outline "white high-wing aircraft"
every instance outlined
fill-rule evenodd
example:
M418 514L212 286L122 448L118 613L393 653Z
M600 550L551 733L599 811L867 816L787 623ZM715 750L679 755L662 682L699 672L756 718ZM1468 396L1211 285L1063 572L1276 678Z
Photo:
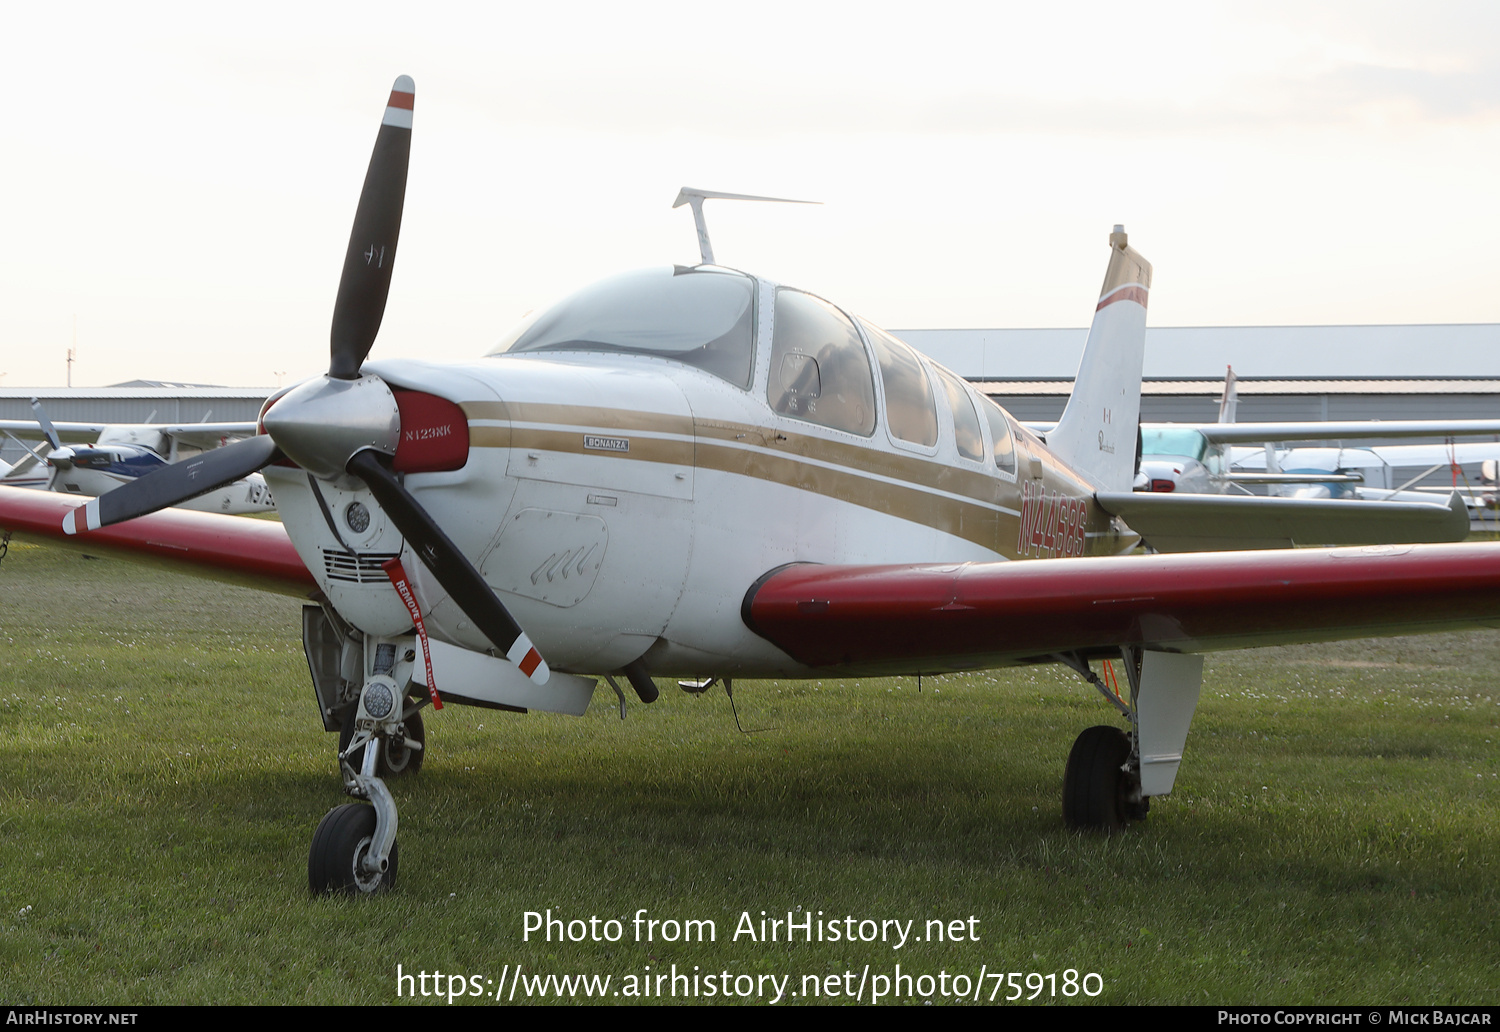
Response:
M172 463L191 461L197 454L255 434L255 423L136 424L52 423L37 398L31 399L36 421L0 420L0 432L29 451L14 467L0 468L0 485L39 488L92 497L101 495ZM229 484L207 485L207 492L177 504L185 508L238 515L274 510L274 502L263 476L254 472ZM25 443L40 437L48 447L46 451Z
M523 326L488 357L454 366L393 359L367 363L389 287L405 189L414 86L402 76L390 96L354 223L333 320L330 371L268 400L258 435L153 474L75 509L61 496L0 489L0 528L34 538L171 564L307 599L303 637L326 729L347 729L339 757L346 791L362 801L332 809L313 835L308 876L311 890L379 891L396 879L398 814L382 771L412 768L426 746L418 711L431 700L581 714L599 677L625 679L644 703L656 698L655 676L717 680L935 672L1061 661L1099 688L1130 729L1096 726L1081 733L1067 761L1062 812L1070 827L1118 830L1173 787L1209 650L1500 624L1500 548L1470 545L1115 557L1137 537L1113 512L1130 507L1150 266L1117 230L1073 398L1045 443L958 379L876 328L803 291L708 263L632 272L584 290ZM160 509L194 492L264 467L285 524ZM1158 496L1131 519L1203 517L1204 499ZM1107 690L1090 661L1123 658L1129 693ZM1271 512L1292 500L1253 499Z
M1500 456L1500 420L1394 420L1279 422L1236 422L1237 388L1232 368L1227 371L1218 422L1210 424L1142 424L1142 453L1136 490L1155 493L1221 493L1248 485L1270 485L1273 495L1313 499L1356 498L1385 501L1431 502L1430 495L1360 487L1365 478L1361 470L1372 465L1440 466L1452 461L1480 462ZM1372 463L1364 453L1350 455L1349 463L1336 462L1338 449L1314 448L1275 449L1283 442L1489 437L1492 441L1420 445L1386 445L1373 449L1379 461Z

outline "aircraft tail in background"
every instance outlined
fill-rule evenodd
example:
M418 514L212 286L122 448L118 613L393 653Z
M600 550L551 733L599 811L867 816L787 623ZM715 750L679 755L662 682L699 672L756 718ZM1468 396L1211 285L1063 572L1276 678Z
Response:
M1237 378L1233 372L1232 366L1228 366L1220 405L1218 423L1225 424L1236 422L1237 400Z

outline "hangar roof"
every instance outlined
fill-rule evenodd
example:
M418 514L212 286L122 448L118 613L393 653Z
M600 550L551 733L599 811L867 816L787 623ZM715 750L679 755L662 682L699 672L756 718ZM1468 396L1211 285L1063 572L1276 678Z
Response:
M1420 378L1500 377L1500 324L1356 325L1336 326L1150 327L1146 330L1145 376L1153 378L1211 378L1222 381L1226 366L1232 365L1240 378L1328 378L1362 377L1401 380ZM1058 379L1074 377L1088 329L1027 329L912 329L891 331L958 374L971 378Z

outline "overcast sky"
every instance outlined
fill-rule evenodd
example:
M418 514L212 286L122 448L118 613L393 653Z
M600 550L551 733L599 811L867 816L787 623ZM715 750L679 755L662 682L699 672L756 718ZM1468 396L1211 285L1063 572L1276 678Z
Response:
M75 386L148 378L268 386L326 370L330 311L358 192L391 81L404 72L417 81L413 153L400 252L384 328L373 355L460 359L480 354L529 310L624 267L697 260L691 214L669 207L680 185L822 200L822 207L709 203L708 219L719 261L812 290L878 323L895 327L1084 326L1091 316L1116 221L1156 269L1149 318L1153 326L1500 321L1500 5L1489 3L979 4L637 3L501 4L7 5L0 48L9 98L0 171L0 387L63 384L76 321Z

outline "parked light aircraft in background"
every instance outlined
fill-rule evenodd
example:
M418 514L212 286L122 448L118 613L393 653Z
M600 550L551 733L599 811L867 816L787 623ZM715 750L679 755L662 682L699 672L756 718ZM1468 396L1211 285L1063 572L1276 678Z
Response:
M1274 496L1312 498L1357 498L1386 501L1424 501L1431 497L1416 493L1399 493L1403 485L1367 484L1365 470L1377 466L1432 466L1416 480L1445 465L1500 458L1500 420L1393 420L1278 422L1236 422L1237 382L1231 368L1227 372L1218 422L1210 424L1166 423L1142 425L1142 454L1136 490L1155 493L1222 493L1236 489L1248 493L1248 485L1267 485ZM1385 445L1359 451L1342 449L1352 461L1337 463L1339 448L1275 448L1287 442L1346 441L1405 438L1449 439L1445 444ZM1492 440L1454 443L1451 439L1487 437ZM1368 462L1371 449L1379 461Z
M1494 482L1460 483L1463 464L1482 464L1500 459L1500 420L1382 420L1291 423L1234 423L1235 378L1231 368L1226 378L1220 422L1213 424L1142 424L1142 459L1134 487L1141 492L1251 495L1253 487L1262 487L1270 496L1310 500L1341 500L1429 506L1443 495L1456 515L1446 524L1437 523L1410 508L1409 537L1391 536L1390 541L1459 540L1470 529L1494 529ZM1343 446L1348 440L1435 438L1447 438L1444 443ZM1445 466L1456 471L1451 488L1411 487ZM1340 441L1339 447L1280 446L1289 441ZM1454 497L1463 503L1469 523L1461 529ZM1419 468L1422 472L1397 480L1394 468ZM1297 542L1310 545L1315 540L1305 536ZM1492 439L1461 441L1466 436Z
M1150 268L1118 228L1072 399L1045 443L963 382L880 330L812 294L711 264L639 270L585 289L522 326L488 357L456 365L368 357L384 312L403 206L415 87L400 77L388 102L357 211L334 312L329 372L270 398L257 435L140 479L76 509L56 495L0 489L0 527L29 537L160 562L308 599L303 640L326 729L348 729L339 756L346 792L362 800L332 809L313 834L308 875L312 890L378 891L396 879L398 814L382 771L414 766L425 747L419 710L430 701L582 713L600 676L625 679L644 703L657 698L656 676L694 678L694 688L745 677L816 677L953 671L1017 663L1063 662L1100 689L1131 730L1099 725L1080 734L1067 761L1062 812L1070 827L1118 830L1173 787L1208 650L1500 624L1500 548L1470 545L1115 557L1138 538L1126 520L1215 518L1217 499L1131 494ZM157 509L260 468L273 485L284 524ZM1108 691L1090 661L1122 658L1129 692ZM1265 512L1294 512L1301 500L1245 499Z
M52 423L35 397L31 401L37 420L0 420L0 431L29 452L16 465L0 468L0 486L31 487L87 496L98 496L172 463L182 462L232 441L255 435L256 424L241 422L178 424L140 424ZM207 492L177 504L184 508L231 514L245 514L274 510L272 495L261 474L251 474L226 485L206 485ZM40 438L47 449L26 442Z

